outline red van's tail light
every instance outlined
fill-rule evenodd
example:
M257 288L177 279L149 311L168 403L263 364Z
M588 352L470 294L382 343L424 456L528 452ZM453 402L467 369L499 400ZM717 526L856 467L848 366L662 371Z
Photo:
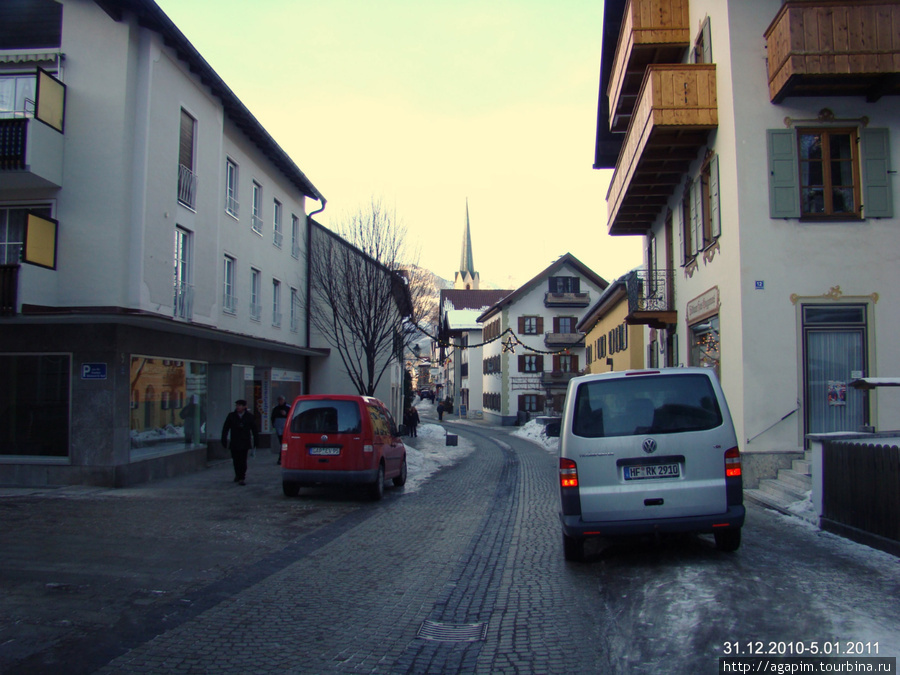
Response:
M374 452L374 446L370 444L367 444L363 445L363 451L367 453L371 453Z
M740 477L742 474L740 454L738 448L734 447L726 451L724 456L725 460L725 471L726 477Z
M559 463L560 485L564 488L577 488L578 486L577 464L572 460L567 458L560 458Z

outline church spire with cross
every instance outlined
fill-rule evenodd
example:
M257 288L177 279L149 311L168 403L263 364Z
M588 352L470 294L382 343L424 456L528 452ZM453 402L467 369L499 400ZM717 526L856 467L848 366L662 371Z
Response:
M460 269L455 273L454 284L454 289L467 290L478 290L480 286L480 275L474 269L473 255L471 239L468 203L466 199L466 221L461 256Z

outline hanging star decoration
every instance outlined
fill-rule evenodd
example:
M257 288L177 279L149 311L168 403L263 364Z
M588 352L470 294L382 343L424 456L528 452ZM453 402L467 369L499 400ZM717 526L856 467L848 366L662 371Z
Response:
M503 347L502 349L503 353L511 352L511 353L515 354L516 341L514 337L510 336L503 341Z

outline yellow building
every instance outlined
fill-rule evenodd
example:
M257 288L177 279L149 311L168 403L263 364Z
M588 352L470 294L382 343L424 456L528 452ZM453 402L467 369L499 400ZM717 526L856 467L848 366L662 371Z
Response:
M643 325L628 325L625 321L629 309L625 277L621 277L610 285L595 304L585 315L577 325L575 330L585 333L585 363L584 374L600 373L616 370L640 369L645 367Z

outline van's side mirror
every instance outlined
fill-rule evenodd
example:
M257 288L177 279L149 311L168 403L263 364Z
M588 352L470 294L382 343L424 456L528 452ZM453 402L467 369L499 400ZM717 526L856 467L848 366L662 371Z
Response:
M557 438L560 436L561 426L561 421L559 420L549 422L545 426L545 433L547 437L553 438Z

